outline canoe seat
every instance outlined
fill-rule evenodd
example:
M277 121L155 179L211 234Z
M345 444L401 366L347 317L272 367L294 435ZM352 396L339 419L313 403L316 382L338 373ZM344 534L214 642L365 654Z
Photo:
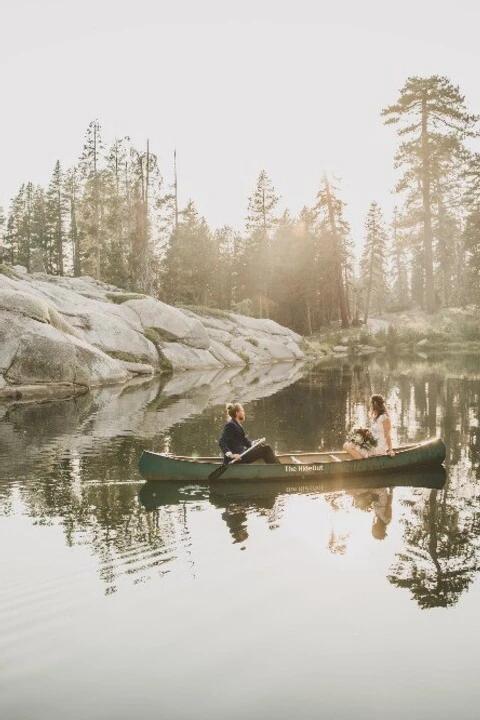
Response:
M290 455L291 459L295 464L302 464L301 460L300 460L296 457L292 455L291 456Z
M342 462L342 459L341 459L337 456L333 454L330 454L330 457L333 461L338 462Z

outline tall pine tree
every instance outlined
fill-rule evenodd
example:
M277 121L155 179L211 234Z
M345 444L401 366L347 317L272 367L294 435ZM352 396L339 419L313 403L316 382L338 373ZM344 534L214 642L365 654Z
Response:
M372 202L365 223L365 242L361 260L361 276L364 295L364 323L367 323L371 306L375 301L378 311L381 313L386 304L386 251L388 238L382 211L376 202Z
M269 264L270 247L272 232L277 220L275 213L279 198L275 193L273 185L266 172L261 170L253 195L249 198L248 211L246 222L247 237L246 242L246 254L243 260L245 266L248 295L258 303L258 316L263 317L267 310L270 285L272 279Z
M423 248L423 267L425 282L425 307L428 312L434 313L437 305L435 293L433 236L432 219L433 209L432 188L442 163L461 159L464 153L464 138L474 135L474 126L477 118L467 113L464 99L459 90L446 77L432 76L427 78L415 77L408 78L396 103L381 111L386 123L399 125L398 134L402 140L396 158L396 165L405 169L397 189L404 190L419 182L422 204Z

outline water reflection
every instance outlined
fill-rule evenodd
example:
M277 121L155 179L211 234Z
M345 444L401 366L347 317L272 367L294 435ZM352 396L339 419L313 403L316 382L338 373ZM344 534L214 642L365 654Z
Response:
M217 484L209 488L190 485L184 486L172 483L146 482L139 491L139 499L144 508L155 515L158 509L181 505L185 508L184 518L189 507L200 509L198 501L208 502L219 511L234 543L245 543L249 537L247 523L249 515L253 514L264 518L270 529L278 528L286 496L307 495L313 497L324 496L334 510L338 510L346 498L352 500L353 506L363 511L373 511L372 536L379 540L386 537L386 529L392 518L393 487L428 488L443 489L446 479L446 471L442 466L434 469L407 473L396 473L389 477L353 478L333 478L323 483L311 482L300 485L289 482L247 483Z
M307 370L301 366L215 373L186 373L161 384L157 379L127 387L106 388L68 402L0 406L0 515L13 519L28 516L33 526L58 526L68 547L86 546L96 564L96 571L107 595L117 591L123 581L142 582L166 575L174 567L185 573L193 547L190 518L213 511L220 516L228 541L240 547L251 546L251 519L256 516L272 530L282 525L286 504L292 496L306 496L326 502L334 518L345 517L344 528L332 521L327 551L340 556L348 553L351 540L348 524L354 513L371 518L369 532L374 541L388 541L396 518L392 515L398 487L414 487L412 493L399 497L402 549L393 556L388 575L391 584L408 591L421 608L454 605L478 573L480 526L478 516L480 378L472 358L453 358L432 362L380 358L328 364ZM145 447L185 454L214 454L219 452L216 439L224 419L224 401L241 399L248 408L248 430L253 437L266 436L277 451L339 448L352 424L364 419L367 399L373 390L385 395L391 408L399 443L441 434L447 445L447 474L399 477L359 484L297 487L260 484L253 487L171 488L142 485L137 470L138 458Z

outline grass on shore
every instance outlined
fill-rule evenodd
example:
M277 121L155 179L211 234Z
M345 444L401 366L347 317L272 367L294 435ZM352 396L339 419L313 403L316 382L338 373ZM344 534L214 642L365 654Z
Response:
M398 353L415 351L442 352L480 352L480 309L470 307L465 309L455 308L443 309L431 316L421 311L386 314L382 319L388 326L375 331L367 326L346 329L330 328L306 339L312 354L317 355L331 354L336 346L343 346L348 353L353 355L362 351L362 345Z

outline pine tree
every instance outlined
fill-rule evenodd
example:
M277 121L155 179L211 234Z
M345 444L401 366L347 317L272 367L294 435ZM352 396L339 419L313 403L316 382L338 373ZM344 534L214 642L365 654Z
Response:
M191 200L179 216L178 228L173 233L170 244L167 250L163 266L164 285L167 297L170 302L198 305L208 305L213 292L215 274L218 270L215 264L217 250L206 221L198 215L194 204Z
M12 199L10 206L6 225L5 242L9 252L9 259L12 264L16 264L19 260L21 239L21 233L23 210L23 201L25 190L25 184L23 184L16 195Z
M350 233L350 228L344 217L344 204L336 195L325 174L322 185L317 194L315 209L318 219L322 225L323 231L328 233L333 274L333 282L335 287L342 327L346 328L349 324L348 310L345 286L345 268L349 259L346 253L348 246L348 237Z
M101 279L102 273L103 239L101 231L101 226L103 218L102 189L102 166L104 146L101 135L101 129L98 120L93 120L89 125L86 132L83 150L80 158L79 173L83 181L83 189L79 222L80 228L83 238L84 251L83 253L86 272L92 272L97 279Z
M422 201L423 249L423 266L425 281L425 307L430 314L436 310L432 217L432 186L443 162L451 162L456 159L460 161L464 153L463 139L474 134L475 116L467 114L464 99L459 90L446 77L432 76L427 78L414 77L408 78L396 104L389 106L382 111L386 124L399 124L398 135L403 138L396 156L396 167L405 167L405 172L397 187L398 191L409 189L414 184L419 182Z
M268 302L269 287L271 279L271 274L268 263L272 230L276 222L275 212L279 199L275 192L271 181L263 169L259 175L254 193L249 199L248 212L246 219L246 228L248 237L246 239L246 254L243 261L245 265L247 286L247 291L251 298L255 298L258 302L258 310L260 318L264 316L265 306Z
M7 219L4 208L0 204L0 263L2 263L4 259L6 259L8 251L5 243L5 239L7 226Z
M392 246L391 269L390 273L392 280L391 284L393 305L395 309L402 310L408 308L409 300L408 268L405 245L405 239L401 231L398 209L394 208L392 227Z
M47 203L45 190L41 186L37 186L34 191L33 202L32 229L32 246L35 250L36 254L36 269L46 271L47 265L46 261L49 257L50 249L50 237L47 225Z
M129 179L128 159L130 152L128 136L121 139L116 139L107 153L104 186L104 238L106 259L105 264L105 273L111 283L125 288L128 284L128 268L130 229L130 220L127 216L130 211L129 203L130 199L129 194L130 188L126 186Z
M371 301L376 300L380 312L386 301L386 249L388 238L382 211L376 202L372 202L365 223L365 242L361 260L361 275L365 298L364 313L364 324L368 320Z
M77 168L73 167L66 172L64 180L65 195L69 218L69 229L68 236L70 241L73 269L73 275L78 278L82 273L81 236L77 220L77 207L79 191L78 174Z
M65 218L67 211L67 200L64 189L64 179L59 160L57 160L46 195L46 228L50 243L49 262L49 272L53 274L64 275L64 245L66 240L65 225Z
M214 231L212 239L215 254L214 261L214 265L215 271L212 275L212 293L211 298L213 306L223 309L231 309L235 297L237 280L237 270L235 260L235 253L237 241L237 236L234 230L228 226L224 226Z
M155 251L152 238L150 208L156 206L153 186L154 182L159 192L161 185L161 177L158 167L158 161L157 156L150 152L148 140L146 151L140 154L135 148L131 148L131 180L129 210L131 219L130 228L130 277L134 288L144 292L153 293L157 273Z
M7 220L5 212L3 205L0 205L0 238L3 239L6 228L6 222Z
M468 213L462 238L465 251L465 263L462 269L466 291L473 302L480 304L480 154L474 154L471 158L465 174L467 185L464 200Z
M6 232L5 237L6 245L10 252L10 256L12 264L20 264L24 266L30 271L30 262L32 246L32 224L34 187L30 181L20 187L19 191L12 201L6 228Z

